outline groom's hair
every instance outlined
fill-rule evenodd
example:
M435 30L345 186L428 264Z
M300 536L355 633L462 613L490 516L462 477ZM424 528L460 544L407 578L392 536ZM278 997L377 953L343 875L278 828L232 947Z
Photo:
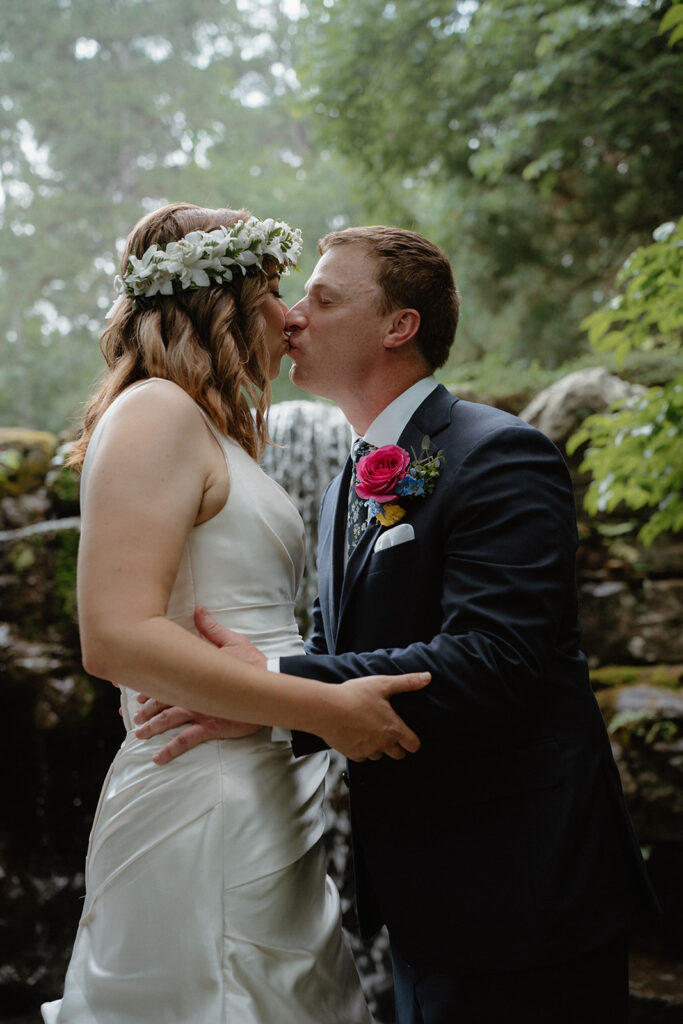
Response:
M381 314L402 308L414 308L420 313L420 326L415 340L420 353L431 369L436 369L445 363L454 338L459 316L459 296L448 259L438 247L419 234L406 230L382 226L351 227L330 233L319 240L318 249L321 255L336 246L354 243L362 243L377 263L377 281L382 294Z

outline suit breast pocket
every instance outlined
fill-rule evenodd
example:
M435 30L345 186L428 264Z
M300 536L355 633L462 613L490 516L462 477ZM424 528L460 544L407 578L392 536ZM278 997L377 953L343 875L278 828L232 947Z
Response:
M372 575L395 571L403 571L406 566L416 562L417 556L417 543L412 540L401 544L378 551L373 552L368 563L367 574Z

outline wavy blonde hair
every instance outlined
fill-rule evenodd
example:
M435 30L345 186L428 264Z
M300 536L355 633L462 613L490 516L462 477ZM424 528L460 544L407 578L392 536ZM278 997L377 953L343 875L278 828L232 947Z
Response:
M232 281L166 296L156 295L153 308L133 310L130 298L120 300L99 341L109 370L86 406L82 428L69 456L69 464L79 470L97 422L115 398L131 384L154 376L176 382L203 410L220 432L233 438L254 458L259 458L269 441L266 418L271 399L263 305L268 289L268 277L281 269L273 259L265 259L262 272L235 275ZM251 215L245 210L209 209L178 202L163 207L139 220L128 237L121 261L122 276L132 253L140 259L151 244L162 246L195 230L210 231L222 226L229 227Z

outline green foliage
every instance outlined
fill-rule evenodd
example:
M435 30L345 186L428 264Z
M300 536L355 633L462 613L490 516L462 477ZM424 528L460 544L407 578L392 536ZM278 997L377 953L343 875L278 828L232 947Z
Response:
M11 449L0 451L0 484L4 483L11 478L15 477L21 465L21 458L18 451Z
M677 690L683 685L683 666L674 664L663 664L659 665L606 665L591 669L590 677L593 689L597 690L622 686L643 684L651 686L659 686Z
M679 730L677 722L659 717L656 712L644 709L626 710L616 713L608 725L608 731L610 735L620 733L621 742L627 742L632 735L638 736L648 745L658 742L670 742L676 739Z
M441 375L449 389L456 393L465 393L518 414L537 393L549 386L562 376L577 369L577 365L563 365L555 369L549 369L542 366L535 360L513 360L503 353L495 351L476 361L465 363Z
M305 118L289 113L298 41L295 24L274 0L246 5L239 0L75 0L23 0L3 10L2 59L3 81L0 115L0 324L0 407L2 423L63 429L67 420L75 421L94 381L105 368L97 343L111 301L122 238L141 215L166 201L182 199L210 206L248 207L256 216L281 218L303 229L309 270L314 260L314 242L340 217L347 223L354 211L345 174L331 153L321 155L310 142ZM304 278L285 280L284 296L298 299Z
M74 504L78 495L78 478L75 472L69 466L62 466L54 473L49 482L50 491L62 504Z
M12 547L10 558L13 570L17 575L21 575L31 569L35 563L35 554L31 544L28 542L19 542Z
M633 348L652 349L667 343L671 338L679 349L683 328L683 219L677 224L668 221L654 232L655 243L638 249L626 260L617 277L617 285L622 287L622 292L614 297L609 304L586 318L583 326L587 329L592 346L599 352L611 351L620 363Z
M683 529L683 370L679 362L679 373L663 386L650 388L628 399L614 404L608 413L589 417L569 442L568 451L573 453L581 444L589 443L582 466L594 477L584 500L590 514L615 511L622 504L634 510L646 510L647 517L639 532L642 541L649 545L661 531L678 532ZM655 231L653 244L638 250L627 260L617 279L622 291L602 309L588 317L584 323L592 343L600 351L609 351L622 360L633 348L650 349L665 345L681 353L683 336L683 224L682 219L677 225L670 221Z
M623 258L675 209L680 193L683 140L676 129L683 104L683 64L657 33L661 17L660 0L626 3L621 0L534 0L481 0L476 4L446 0L336 0L310 0L304 80L316 105L318 129L325 141L365 169L366 215L418 228L434 239L453 257L466 300L463 333L484 351L494 346L551 366L575 355L580 342L578 324L594 305ZM496 312L495 331L478 321Z
M671 47L678 43L683 42L683 0L673 0L672 5L663 17L659 30L660 34L670 33L668 44Z
M657 385L670 380L681 368L681 353L670 347L661 346L653 349L630 351L619 365L612 353L589 351L582 355L552 368L542 365L538 360L514 359L503 351L492 351L476 361L466 362L437 373L444 384L453 392L470 396L516 413L520 412L538 393L570 373L595 366L603 366L610 372L618 372L628 381L646 386Z
M282 283L286 301L295 301L315 260L314 241L328 230L351 223L388 222L416 228L439 243L453 260L464 307L450 370L497 350L506 364L555 370L585 347L577 325L596 307L621 260L676 208L683 144L676 126L683 101L683 67L670 42L678 27L678 2L663 11L660 0L588 0L583 1L451 0L308 0L298 21L276 0L59 0L23 0L5 7L0 55L4 75L0 115L0 400L3 422L61 430L76 417L103 365L98 344L123 236L141 214L170 199L246 207L258 216L281 217L305 232L304 276L292 275ZM301 397L283 371L273 391L278 399Z
M76 571L77 567L77 556L80 537L78 530L60 532L58 536L55 557L54 597L57 613L69 626L77 625Z

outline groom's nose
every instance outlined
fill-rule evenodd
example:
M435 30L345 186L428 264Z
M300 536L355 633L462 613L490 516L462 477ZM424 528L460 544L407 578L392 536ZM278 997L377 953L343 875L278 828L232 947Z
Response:
M290 308L285 317L285 329L290 331L304 328L307 323L304 306L306 299L304 298Z

